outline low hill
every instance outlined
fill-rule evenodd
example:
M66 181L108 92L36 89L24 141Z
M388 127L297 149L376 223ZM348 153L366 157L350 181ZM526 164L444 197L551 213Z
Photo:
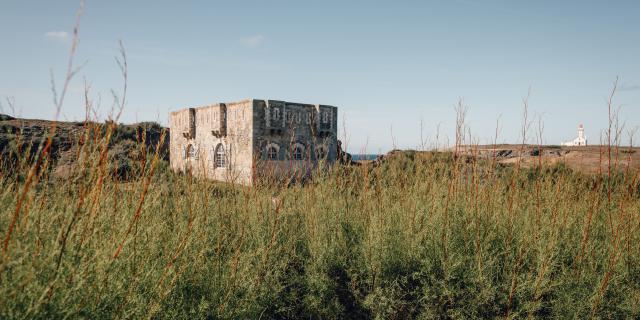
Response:
M25 157L32 158L37 153L40 143L46 139L54 124L56 125L55 135L52 140L51 153L55 162L53 168L60 177L64 177L65 168L73 163L77 153L77 148L86 140L104 136L108 126L104 123L90 122L56 122L45 120L15 118L8 115L0 114L0 154L5 165L14 165L20 159ZM163 130L167 129L154 122L143 122L132 124L117 124L110 140L109 147L109 157L115 162L114 173L120 175L126 175L130 161L136 158L142 142L149 149L154 150L159 141ZM169 141L168 134L160 150L161 159L168 160Z
M549 164L563 163L572 169L578 171L585 173L590 173L607 172L609 165L609 150L607 146L596 145L590 146L573 147L546 145L542 146L534 145L514 145L505 144L501 145L462 146L461 149L464 154L485 158L494 158L499 164L514 164L518 162L524 167L530 167L540 163ZM636 171L640 169L640 148L622 147L611 146L611 168L616 169Z
M599 145L579 147L572 147L547 145L541 146L533 145L501 144L494 145L459 146L457 152L462 155L473 158L487 159L502 165L513 165L518 163L525 168L532 167L539 164L551 165L562 163L576 171L589 174L594 174L600 172L607 173L609 168L609 147ZM619 170L640 173L640 148L634 147L611 146L611 170ZM355 161L359 164L372 164L377 165L398 154L417 153L427 153L435 151L393 150L384 155L380 155L374 160L367 159ZM450 148L444 152L455 152L456 148Z

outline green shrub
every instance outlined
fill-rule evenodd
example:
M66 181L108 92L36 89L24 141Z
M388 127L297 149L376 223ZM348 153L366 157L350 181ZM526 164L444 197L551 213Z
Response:
M640 232L640 200L638 182L623 175L607 177L581 175L561 165L539 168L492 167L491 163L440 153L423 152L395 153L377 166L337 166L302 185L243 188L172 173L167 163L133 141L111 145L106 164L100 163L101 139L94 144L88 142L70 177L62 180L41 175L26 189L30 166L16 166L19 175L0 175L0 233L6 241L0 266L0 318L261 318L494 318L501 317L568 318L636 318L640 316ZM113 172L126 172L127 179L120 179ZM135 132L126 130L117 133L129 137ZM274 196L283 204L276 208Z

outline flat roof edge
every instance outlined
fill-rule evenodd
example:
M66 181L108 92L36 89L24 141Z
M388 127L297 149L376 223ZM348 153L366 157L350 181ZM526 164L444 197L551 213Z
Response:
M296 102L283 100L271 99L248 98L240 100L229 102L221 102L193 107L186 107L176 110L168 112L172 115L178 114L183 112L189 109L203 109L221 105L234 105L249 102L257 101L261 101L267 103L271 103L271 102L287 104L309 106L313 106L328 107L337 108L336 106L325 104L316 104Z

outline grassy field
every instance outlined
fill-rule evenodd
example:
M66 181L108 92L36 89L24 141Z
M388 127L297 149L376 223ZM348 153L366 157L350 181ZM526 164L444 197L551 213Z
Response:
M640 188L637 172L588 175L574 172L560 163L529 168L500 165L494 161L434 152L402 152L386 158L380 165L336 166L303 185L244 187L225 185L169 172L168 165L144 144L127 181L114 176L107 146L111 129L87 130L77 149L77 160L66 180L52 177L45 143L38 156L2 167L0 179L0 234L2 238L2 257L0 263L0 318L225 318L369 318L392 319L417 318L640 318Z
M609 146L592 150L588 158L575 152L535 157L521 156L526 142L543 140L543 124L539 120L536 139L529 139L528 96L523 101L522 141L518 155L500 161L494 156L484 157L476 145L458 153L465 140L465 106L461 99L456 108L455 152L396 152L380 161L359 165L339 165L315 173L311 182L289 185L263 185L252 188L222 184L171 172L166 161L166 144L159 125L116 126L127 103L127 60L123 42L116 60L122 76L122 88L112 91L113 101L107 123L85 121L67 124L39 121L25 130L23 122L0 114L0 319L121 318L186 319L376 319L572 318L640 319L640 175L636 149L619 149L623 132L613 100L618 84L616 80L608 100L608 128L602 131L601 143ZM68 89L79 68L74 64L83 5L81 1L70 41L69 59L60 86L51 81L56 120L60 116ZM83 99L88 119L97 116L100 103L86 80Z

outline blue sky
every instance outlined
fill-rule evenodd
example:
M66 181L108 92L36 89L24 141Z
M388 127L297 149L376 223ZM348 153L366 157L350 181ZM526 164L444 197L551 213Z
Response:
M517 142L520 138L522 99L531 87L530 117L544 122L544 143L555 144L574 138L578 123L583 122L590 142L595 143L607 124L606 98L617 75L620 79L615 105L622 106L621 118L629 129L640 126L640 1L468 1L135 1L88 1L81 22L77 62L88 61L73 82L62 113L62 120L80 120L84 118L82 99L83 78L91 83L93 96L101 101L100 113L104 118L112 107L110 90L121 91L120 72L113 58L118 55L118 40L123 40L129 63L128 101L122 122L157 120L166 125L169 110L252 97L338 105L341 138L346 140L351 152L385 152L393 147L414 148L420 145L421 119L425 138L432 144L439 126L441 144L453 140L455 119L454 106L461 97L469 107L467 121L473 135L481 144L492 141L498 116L501 120L499 142ZM50 119L54 114L50 84L50 69L60 85L64 72L77 1L3 1L0 5L0 94L4 111L9 112L4 97L13 97L20 116Z

